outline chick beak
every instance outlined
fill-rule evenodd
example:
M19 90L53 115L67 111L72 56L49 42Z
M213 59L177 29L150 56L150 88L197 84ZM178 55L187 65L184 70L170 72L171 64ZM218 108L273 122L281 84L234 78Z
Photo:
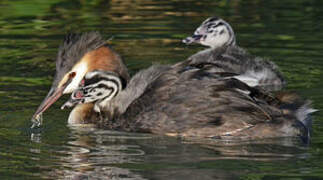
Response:
M198 43L203 36L204 35L194 35L190 37L188 37L182 40L182 42L188 45L195 42L196 43Z
M44 112L46 110L55 102L62 96L65 89L72 81L75 76L75 75L74 71L73 73L69 74L68 80L61 86L57 88L58 87L52 87L47 95L34 114L32 118L34 120L38 119L38 116Z

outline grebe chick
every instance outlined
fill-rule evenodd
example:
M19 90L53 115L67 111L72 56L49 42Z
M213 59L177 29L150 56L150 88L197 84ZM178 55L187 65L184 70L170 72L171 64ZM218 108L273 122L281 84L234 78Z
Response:
M76 49L64 48L66 53L58 53L74 55L64 59L64 63L57 63L57 72L60 73L64 66L69 65L68 70L60 76L56 75L51 91L34 115L36 117L43 112L64 93L72 93L72 100L64 105L71 108L75 105L69 118L69 123L88 123L90 122L76 119L92 117L90 123L98 124L110 129L137 132L142 132L167 135L171 136L224 138L233 139L248 139L282 137L298 137L309 138L310 124L309 114L313 112L309 103L289 94L283 94L279 96L274 96L258 89L250 87L236 78L228 78L227 73L209 73L202 69L195 69L179 72L177 68L167 65L155 65L140 71L124 84L124 80L127 74L119 56L104 45L89 49L94 42L89 43L90 39L83 36L79 37L85 41L86 46L78 46L77 52L87 52L82 55L70 52ZM70 91L64 91L70 84L75 82L78 77L76 84ZM110 64L99 63L95 61L103 58ZM78 64L87 61L87 68ZM78 72L84 72L81 76ZM88 68L94 66L96 68Z
M209 64L208 68L215 72L219 72L223 71L237 74L236 78L246 83L250 86L261 86L268 90L281 89L286 83L276 64L268 60L250 55L248 52L236 45L236 40L234 32L231 26L224 20L216 17L212 17L207 19L198 27L194 33L194 35L183 40L185 44L198 43L212 48L196 53L187 59L189 60L176 64L187 68L192 67L204 67L204 65Z

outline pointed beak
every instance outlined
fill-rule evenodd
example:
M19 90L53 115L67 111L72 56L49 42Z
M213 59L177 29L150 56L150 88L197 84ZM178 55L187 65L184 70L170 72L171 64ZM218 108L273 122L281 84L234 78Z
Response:
M63 92L66 87L67 86L63 87L63 86L59 88L51 88L51 89L45 98L36 111L32 118L35 119L38 115L42 113L46 110L55 102L63 95Z
M195 43L193 42L198 43L203 36L204 35L194 35L190 37L188 37L182 40L182 42L188 45L193 43Z
M177 72L180 73L181 73L194 69L194 67L189 65L187 66L182 69Z
M65 89L72 81L75 75L76 74L71 74L68 79L62 86L57 88L58 87L52 87L43 101L38 108L34 114L32 118L33 120L38 119L38 116L44 112L46 110L55 102L62 96Z

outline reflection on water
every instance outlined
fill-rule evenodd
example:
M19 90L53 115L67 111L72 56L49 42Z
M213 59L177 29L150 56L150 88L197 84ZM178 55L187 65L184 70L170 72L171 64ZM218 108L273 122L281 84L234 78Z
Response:
M97 129L89 126L70 126L70 132L67 142L56 151L51 153L58 154L57 158L54 162L56 168L52 169L41 175L42 178L77 179L100 179L104 177L106 179L123 179L127 180L152 178L157 179L171 178L168 172L179 173L179 177L187 175L195 175L186 179L195 179L196 176L202 175L207 179L211 179L216 176L222 179L231 178L242 174L238 172L228 175L225 170L217 170L206 175L204 170L196 170L192 172L187 172L182 168L189 168L194 164L200 165L222 161L232 160L234 161L241 160L263 162L269 162L295 159L307 159L310 155L307 151L306 147L296 139L289 138L281 139L277 139L239 142L235 141L208 139L185 139L157 136L149 134L140 134L120 132ZM32 140L37 143L41 143L41 134L31 134ZM29 152L40 154L42 149L31 148ZM144 171L152 171L148 174L142 172ZM179 171L172 169L177 167ZM43 160L38 158L36 161ZM39 167L47 169L47 167Z
M23 1L0 0L0 7L0 134L0 179L169 179L282 179L286 178L297 179L323 179L323 124L322 111L314 115L314 129L313 138L309 146L305 146L296 139L288 138L241 142L227 141L215 139L182 139L142 134L127 133L102 130L91 127L67 127L66 123L69 112L58 109L65 100L59 101L44 114L44 126L36 132L30 130L30 118L41 101L48 91L55 66L54 61L58 46L66 32L77 31L100 30L107 38L115 36L111 43L115 50L123 56L131 73L155 63L174 63L182 60L203 48L199 46L186 46L180 43L181 39L191 34L196 27L208 16L217 15L231 23L237 35L237 42L253 54L268 57L278 64L289 83L287 89L297 92L313 101L316 109L323 110L323 79L322 28L323 2L316 0L276 0L268 1L238 0L234 1L224 0L217 1L209 0L196 1L192 0L170 0L166 1L150 0L76 0L72 1L62 0L45 1L41 0Z
M127 134L116 132L105 131L94 128L75 126L71 128L71 132L69 136L69 141L57 153L64 155L56 162L60 168L53 170L42 176L47 177L65 179L99 179L103 177L107 179L123 179L127 180L136 179L145 179L136 174L127 169L110 166L116 164L123 164L140 162L141 157L145 155L145 151L141 150L139 145L132 145L122 141L127 138ZM130 139L145 139L150 137L138 135L138 137L130 137ZM115 142L120 141L120 144Z

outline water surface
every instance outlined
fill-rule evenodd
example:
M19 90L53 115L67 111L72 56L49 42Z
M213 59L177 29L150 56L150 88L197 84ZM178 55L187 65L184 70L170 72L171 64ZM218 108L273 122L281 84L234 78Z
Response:
M255 1L251 0L222 1L206 0L199 1L187 0L170 0L166 1L152 0L109 0L80 1L55 0L47 1L39 0L21 1L1 0L0 5L0 169L0 179L134 179L292 179L323 179L323 115L321 111L314 115L314 131L311 144L306 146L293 139L278 139L238 143L224 141L193 139L182 139L145 134L128 133L102 130L87 126L75 127L67 126L68 111L58 109L65 99L56 102L44 115L44 125L40 132L30 132L30 118L46 94L54 73L57 48L67 32L82 32L92 30L97 30L103 33L105 38L114 37L111 43L114 49L122 55L132 74L155 63L174 63L182 60L204 48L199 46L186 46L180 43L181 39L191 34L197 25L209 16L218 15L231 23L237 35L238 44L254 54L269 58L278 64L289 82L287 90L294 91L313 101L315 109L323 110L323 56L322 52L323 42L323 2L318 0Z

